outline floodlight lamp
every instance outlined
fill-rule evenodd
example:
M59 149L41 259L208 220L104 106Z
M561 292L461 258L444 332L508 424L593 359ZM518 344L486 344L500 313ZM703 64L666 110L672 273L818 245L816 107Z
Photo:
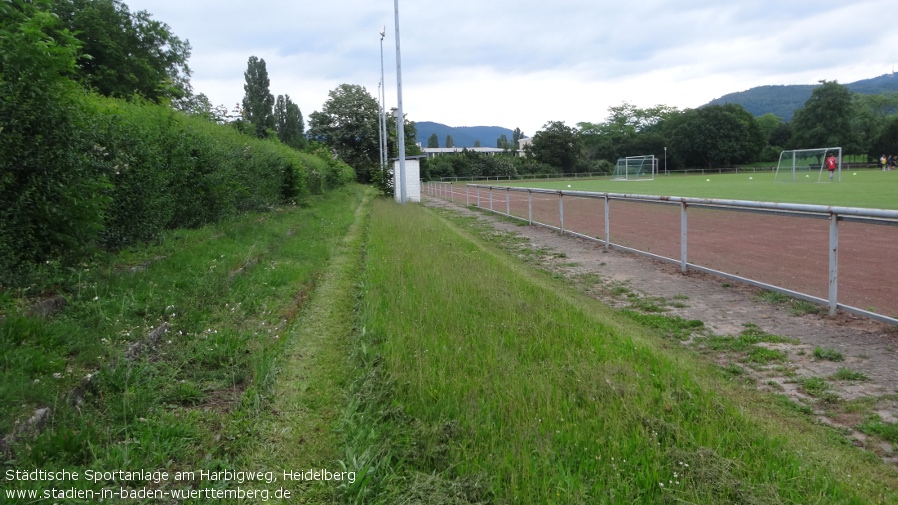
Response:
M379 33L380 33L381 38L382 40L385 36L385 26L384 24L381 28Z

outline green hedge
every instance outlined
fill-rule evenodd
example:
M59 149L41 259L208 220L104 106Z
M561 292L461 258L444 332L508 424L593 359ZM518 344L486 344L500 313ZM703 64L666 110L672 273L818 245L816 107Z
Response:
M82 262L95 253L155 239L167 228L195 227L243 212L264 210L283 203L301 203L309 194L317 194L356 179L353 170L323 150L316 155L296 151L274 140L261 140L241 134L234 128L178 112L164 105L108 99L84 92L70 77L76 69L80 43L60 25L49 0L0 0L0 287L26 287L48 274Z
M327 156L299 152L276 141L254 139L226 125L220 125L155 104L109 99L69 89L64 93L18 102L3 97L0 102L0 235L0 285L16 286L32 281L35 266L45 264L70 265L101 249L115 249L157 238L164 229L198 226L243 212L267 210L278 204L302 203L308 195L320 193L355 180L353 169Z
M228 127L211 123L201 118L187 116L165 107L94 97L97 127L102 133L96 142L95 153L99 157L100 171L108 176L113 186L108 219L101 234L104 246L114 248L155 238L163 229L199 226L240 212L265 210L278 204L300 201L309 194L307 168L300 153L273 141L265 141L246 136Z

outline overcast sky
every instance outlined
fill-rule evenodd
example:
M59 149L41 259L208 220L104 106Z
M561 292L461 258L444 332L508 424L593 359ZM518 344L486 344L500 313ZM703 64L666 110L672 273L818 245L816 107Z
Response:
M627 101L641 108L664 104L682 109L696 107L725 94L767 84L812 84L822 79L846 83L890 73L898 62L898 30L895 25L895 0L670 0L613 1L599 0L522 0L500 3L465 0L399 0L404 111L411 121L433 121L453 126L502 126L532 135L548 121L564 121L568 126L605 120L608 107ZM244 73L250 55L266 60L273 95L288 94L307 118L327 101L329 91L344 83L363 85L377 99L380 76L380 27L387 26L383 46L387 109L396 105L396 43L393 2L388 0L266 0L124 0L132 11L146 10L192 46L193 90L230 109L243 98Z

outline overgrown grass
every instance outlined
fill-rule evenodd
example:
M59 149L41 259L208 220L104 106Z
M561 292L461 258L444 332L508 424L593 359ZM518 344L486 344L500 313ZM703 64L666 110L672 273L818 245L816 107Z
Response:
M632 310L621 310L622 314L648 327L658 330L663 336L679 340L688 340L694 332L704 328L704 323L699 320L687 320L677 316L667 316L655 314L646 314Z
M800 503L863 503L898 500L896 473L851 447L833 446L826 431L765 400L763 395L730 386L711 365L695 359L688 350L673 348L597 302L571 292L550 276L514 261L423 208L382 201L374 205L363 278L357 362L364 372L353 388L358 403L347 411L350 446L347 450L371 477L347 495L349 501L369 503ZM746 341L763 338L749 331Z
M4 460L3 469L19 469L114 470L204 470L237 469L258 431L257 421L270 404L278 366L292 336L290 324L302 310L350 222L364 189L354 186L311 198L308 208L287 207L196 230L171 232L157 247L126 251L103 266L82 271L80 282L61 290L69 304L63 311L46 321L9 313L0 323L0 343L4 350L0 375L0 426L4 435L39 407L52 407L51 421L39 435L23 435ZM81 403L75 408L66 394L88 373L97 372L86 385ZM235 481L194 481L177 487L234 487ZM102 486L138 484L133 482L64 483L98 490ZM42 490L61 483L3 483L8 486ZM165 324L167 328L156 343L147 341L147 333ZM159 486L174 487L170 481Z
M767 333L754 323L745 323L745 328L739 335L735 337L723 335L713 335L706 337L700 337L696 339L696 344L702 348L713 351L717 351L739 353L749 352L757 348L756 344L763 343L785 343L796 344L800 342L796 339Z
M823 398L832 391L830 385L823 377L802 377L797 380L797 382L805 393L814 397Z
M861 432L872 435L875 435L894 444L898 444L898 424L894 423L884 422L879 416L875 415L863 422L858 428Z
M845 367L840 367L836 373L832 375L832 378L836 380L851 381L865 381L870 380L868 376L862 372L855 371L849 368Z
M840 352L834 349L828 348L824 348L819 346L814 349L812 356L818 360L822 360L838 362L844 361L844 355Z
M776 291L762 290L757 294L756 299L775 305L784 305L792 314L797 316L809 314L816 314L821 312L821 307L811 302L804 300L792 298Z

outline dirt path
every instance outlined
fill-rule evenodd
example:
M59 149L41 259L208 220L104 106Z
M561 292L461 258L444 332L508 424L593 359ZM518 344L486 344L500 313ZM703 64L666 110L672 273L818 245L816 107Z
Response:
M424 197L424 204L475 216L500 232L520 235L536 254L530 255L542 267L562 275L586 287L590 295L612 306L633 308L634 297L659 301L665 314L703 321L705 328L702 334L738 336L749 325L755 325L766 333L797 339L798 343L760 344L786 353L788 361L760 366L746 363L737 355L712 353L710 358L725 366L738 367L761 389L785 394L803 406L821 421L840 428L854 444L872 450L890 463L898 464L898 450L894 444L898 414L898 330L887 325L845 314L832 318L814 314L796 314L795 309L808 307L793 304L791 300L766 295L759 289L732 283L718 277L698 272L682 275L678 266L618 250L603 252L601 244L558 233L542 227L521 226L503 218L436 198ZM865 431L871 432L870 426L884 426L893 435L865 435L857 427L866 422ZM838 379L832 376L841 369L856 373L853 379ZM814 356L817 348L828 351L839 361ZM683 344L701 346L691 338Z

